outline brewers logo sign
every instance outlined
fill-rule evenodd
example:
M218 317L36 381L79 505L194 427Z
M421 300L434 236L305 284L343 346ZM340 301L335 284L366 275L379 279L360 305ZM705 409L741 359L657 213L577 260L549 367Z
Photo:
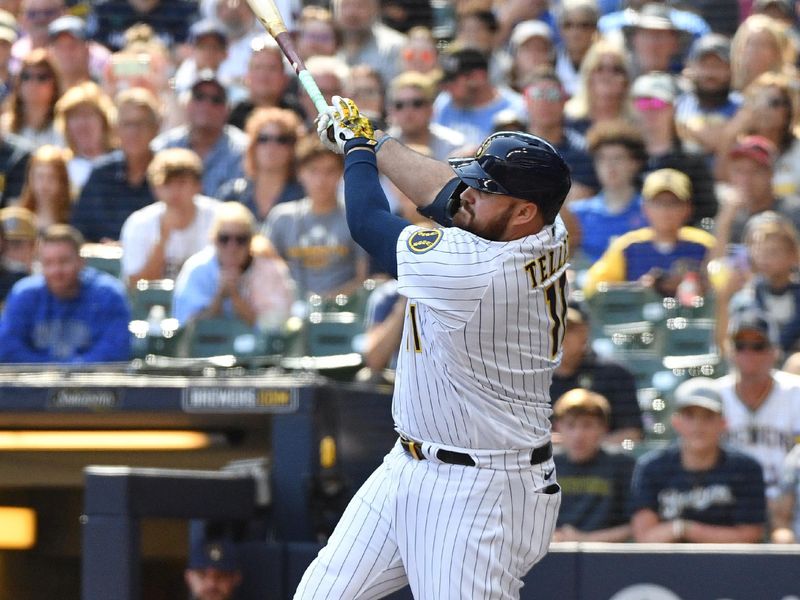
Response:
M407 244L411 252L418 254L424 253L434 248L439 242L442 236L442 231L439 229L422 229L414 232L409 238Z

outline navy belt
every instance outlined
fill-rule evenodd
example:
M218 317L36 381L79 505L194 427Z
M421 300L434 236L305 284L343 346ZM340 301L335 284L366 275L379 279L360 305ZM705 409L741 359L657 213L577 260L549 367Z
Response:
M469 454L460 452L443 449L437 449L435 456L439 461L448 464L467 466L475 466L475 461ZM421 443L400 436L401 447L416 460L426 460L428 457L424 454ZM548 460L552 457L552 445L550 442L531 451L530 461L532 465L540 464Z

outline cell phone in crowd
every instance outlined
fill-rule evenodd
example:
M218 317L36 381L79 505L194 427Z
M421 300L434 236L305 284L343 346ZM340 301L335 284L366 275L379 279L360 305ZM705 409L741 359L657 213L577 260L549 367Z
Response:
M150 66L151 58L149 54L143 53L132 54L130 53L120 53L112 56L112 69L113 73L116 78L126 78L147 76L150 72Z

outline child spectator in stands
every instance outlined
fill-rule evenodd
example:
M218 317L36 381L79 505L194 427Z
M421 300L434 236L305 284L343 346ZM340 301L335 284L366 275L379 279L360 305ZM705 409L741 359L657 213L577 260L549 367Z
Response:
M600 257L614 238L628 232L645 226L646 222L642 207L642 201L639 191L639 174L643 167L645 159L645 148L643 139L636 127L625 121L603 121L590 129L587 135L588 148L594 162L594 168L600 184L600 192L591 198L573 201L567 207L570 214L577 218L580 244L575 250L580 250L592 263Z
M5 238L4 250L2 259L5 267L10 270L20 272L26 275L32 273L36 257L37 232L35 219L35 215L27 209L19 206L10 206L0 210L0 225L3 229Z
M63 140L54 127L55 105L59 98L60 91L53 62L45 48L39 48L24 57L20 69L13 82L13 90L6 103L6 108L0 119L3 132L19 135L36 147L46 144L63 145Z
M625 542L631 537L631 530L627 505L634 462L633 458L619 452L607 452L602 445L608 430L610 408L607 400L602 395L577 387L569 391L557 399L553 407L554 428L559 434L561 451L554 458L562 499L553 541L568 541Z
M131 214L122 226L121 241L123 250L121 273L123 280L131 286L140 279L152 280L175 277L186 259L206 246L210 229L220 203L216 200L201 194L202 163L196 153L183 148L172 148L156 153L147 170L148 179L158 201Z
M67 168L68 151L56 146L44 145L34 152L29 163L27 180L18 204L35 214L37 227L41 231L54 224L59 224L69 223L72 206L72 199L71 188Z
M565 0L562 4L559 16L558 25L561 36L561 43L557 51L556 66L556 71L568 95L572 96L577 92L579 85L579 73L583 62L592 44L598 37L597 25L599 14L597 3L592 0Z
M113 101L106 95L98 85L90 80L69 88L55 105L55 123L56 129L65 141L72 155L67 164L70 182L73 196L77 196L88 179L94 160L103 154L110 152L116 144L116 138L114 125L116 121L116 112Z
M338 46L338 33L333 23L333 18L331 13L327 8L311 4L303 7L297 21L297 29L295 33L297 50L299 55L304 61L313 56L335 56Z
M149 145L158 132L161 120L160 106L155 96L146 88L136 87L121 91L115 100L119 149L97 159L93 165L87 181L83 188L73 211L72 224L81 231L88 242L111 242L119 240L122 226L130 214L154 202L155 198L147 178L147 169L154 155Z
M629 92L632 79L630 61L624 50L619 46L601 38L592 44L581 65L577 90L564 107L568 126L585 136L590 127L601 122L620 119L631 120L631 110Z
M124 288L119 280L110 275L85 266L79 252L84 239L72 226L59 224L48 228L43 235L40 250L42 273L24 278L15 284L6 302L0 321L0 362L15 363L69 363L74 364L125 361L129 359L130 344L128 328L130 313Z
M794 67L797 51L794 47L785 25L774 19L762 14L756 14L750 16L740 24L732 40L732 52L733 89L742 91L761 74L767 72L782 73L792 76L795 72Z
M280 204L271 210L264 226L264 233L288 265L302 298L314 293L331 298L339 294L350 294L361 286L368 273L367 255L351 238L342 205L339 201L338 192L343 170L342 157L328 152L315 135L308 135L298 142L296 152L296 166L299 179L307 194L306 198Z
M550 397L556 399L575 388L584 388L603 396L609 405L608 430L604 437L604 441L617 444L626 439L637 441L642 438L642 423L641 410L638 403L636 384L633 374L623 365L608 358L597 355L590 346L590 316L586 307L580 303L570 302L566 316L566 328L564 336L562 361L554 372L550 389Z
M247 206L254 214L259 224L264 221L272 208L279 203L300 199L306 194L296 178L295 167L295 150L298 136L302 135L303 125L296 113L285 108L257 108L248 119L246 127L249 143L243 158L244 177L229 180L220 187L216 195L218 199L225 201L235 200Z
M596 292L599 284L636 281L652 287L665 296L674 296L681 277L687 271L703 274L708 256L715 243L714 236L699 228L684 226L691 214L692 189L689 179L685 174L673 169L663 169L650 173L645 179L642 190L643 208L648 226L625 234L613 241L600 259L589 268L584 285L584 292L587 298Z
M698 377L682 383L675 391L675 412L671 420L678 435L677 445L647 453L637 460L632 481L632 528L634 539L638 542L755 543L763 540L766 520L763 475L758 462L744 454L721 446L721 439L725 429L722 401L712 379Z
M263 329L276 329L287 319L295 297L294 288L287 266L264 237L256 234L253 214L244 205L237 202L226 202L221 205L211 228L211 244L185 261L176 281L173 303L172 314L183 325L192 320L222 315L240 320Z

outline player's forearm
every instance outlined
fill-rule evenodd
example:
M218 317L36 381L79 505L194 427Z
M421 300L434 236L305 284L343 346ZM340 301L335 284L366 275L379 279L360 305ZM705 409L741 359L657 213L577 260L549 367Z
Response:
M385 175L418 207L426 206L432 202L436 195L441 189L454 175L453 170L447 164L413 151L396 140L392 139L384 143L377 154L379 170Z

